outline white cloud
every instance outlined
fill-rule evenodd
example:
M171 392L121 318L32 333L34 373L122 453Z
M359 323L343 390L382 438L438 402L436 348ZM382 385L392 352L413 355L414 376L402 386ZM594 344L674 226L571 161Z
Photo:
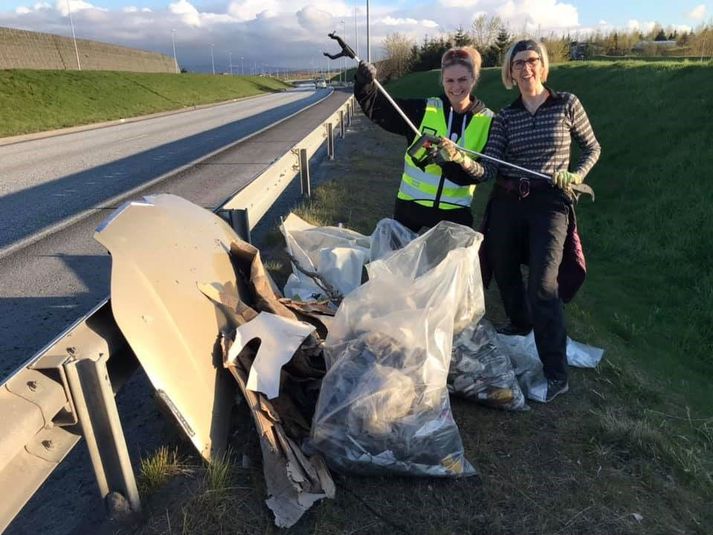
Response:
M439 4L440 4L446 7L460 7L458 8L467 7L471 7L476 6L479 2L479 0L439 0Z
M333 16L328 12L313 6L305 6L296 13L297 19L301 27L311 32L318 32L329 33L334 25Z
M705 18L706 12L706 7L704 4L700 4L691 10L687 15L691 19L697 21L701 21Z
M178 15L181 21L188 26L193 27L201 27L201 17L198 11L191 3L186 0L179 0L178 2L169 4L169 11L175 15Z
M602 19L597 23L602 26L609 26L609 25L608 21Z
M579 26L578 11L574 5L554 0L508 0L497 9L496 14L508 22L512 30L528 32L541 32L572 29Z
M633 19L627 22L627 27L629 30L638 31L642 33L647 33L653 30L657 23L654 21L646 21L644 22Z
M264 18L276 16L279 10L279 2L276 0L234 0L229 3L227 12L238 21L247 21L254 20L260 17Z
M32 12L32 10L26 7L22 6L16 8L15 13L19 14L20 15L28 14Z
M96 10L107 11L104 8L100 8L82 0L57 0L55 6L55 7L60 14L65 17L69 15L68 4L71 9L72 14L79 12L79 11L92 9Z

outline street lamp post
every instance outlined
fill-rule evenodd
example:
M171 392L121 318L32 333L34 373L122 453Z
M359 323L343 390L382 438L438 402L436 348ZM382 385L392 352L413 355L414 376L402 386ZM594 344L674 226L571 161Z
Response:
M244 57L241 56L241 76L244 76Z
M214 54L214 44L212 44L210 45L211 49L211 58L212 74L215 75L215 71Z
M67 7L70 24L75 52L78 70L81 71L80 57L79 57L75 31L73 23L71 11L70 0L67 0Z
M340 79L344 78L343 79L343 84L346 85L346 57L342 57L342 76L340 76ZM343 33L345 40L346 38L346 24L344 20L340 20L343 26Z
M367 62L371 62L370 38L370 27L369 4L369 0L366 0L366 50Z
M233 74L232 55L232 52L229 52L229 70L231 77Z
M175 44L175 34L176 30L172 28L171 33L172 43L174 61L175 71L177 74L179 71L177 60Z

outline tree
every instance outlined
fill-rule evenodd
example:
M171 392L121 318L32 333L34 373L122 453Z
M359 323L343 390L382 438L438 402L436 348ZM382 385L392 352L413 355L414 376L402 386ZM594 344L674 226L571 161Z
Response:
M413 64L412 68L419 71L436 69L440 68L440 63L442 55L450 46L448 42L442 38L434 39L430 39L426 36L421 46L417 61Z
M487 67L500 65L505 53L512 43L512 37L509 33L506 27L503 24L499 29L494 43L486 49L483 55L483 66Z
M386 80L390 79L397 78L409 71L411 64L413 41L403 34L397 32L387 35L384 41L384 47L386 54L386 58L380 63L380 73Z
M665 31L662 29L660 29L658 33L655 35L654 40L655 41L666 41L667 39L667 37Z
M499 32L504 26L502 20L498 17L489 17L483 14L476 18L471 25L471 39L474 46L479 52L484 53L488 48L494 44Z
M460 47L470 45L472 42L471 38L465 32L462 27L459 26L456 31L456 33L452 36L453 46Z

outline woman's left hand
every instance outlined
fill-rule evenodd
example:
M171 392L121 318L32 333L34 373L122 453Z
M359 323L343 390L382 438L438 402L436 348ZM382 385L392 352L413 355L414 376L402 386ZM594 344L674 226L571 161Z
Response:
M553 177L553 181L555 185L562 189L567 189L571 185L576 185L582 183L582 178L580 175L566 171L557 171Z

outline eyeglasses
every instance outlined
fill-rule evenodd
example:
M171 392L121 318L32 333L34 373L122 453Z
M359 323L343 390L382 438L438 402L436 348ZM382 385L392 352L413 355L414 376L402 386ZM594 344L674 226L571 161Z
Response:
M533 69L536 68L541 59L540 57L533 57L526 60L516 60L512 62L512 66L513 70L522 70L526 64Z

